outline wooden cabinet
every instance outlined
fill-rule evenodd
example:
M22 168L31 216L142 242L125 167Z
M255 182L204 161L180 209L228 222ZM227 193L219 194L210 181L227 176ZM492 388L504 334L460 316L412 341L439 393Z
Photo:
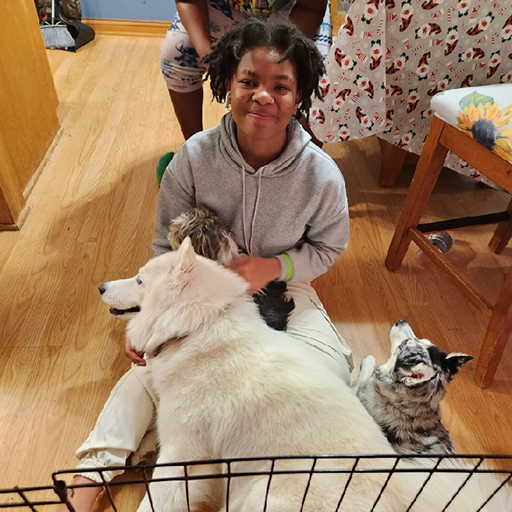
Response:
M58 100L33 0L8 0L2 3L2 16L0 16L0 207L0 230L18 230L25 205L24 192L34 173L55 136L59 127L56 111Z

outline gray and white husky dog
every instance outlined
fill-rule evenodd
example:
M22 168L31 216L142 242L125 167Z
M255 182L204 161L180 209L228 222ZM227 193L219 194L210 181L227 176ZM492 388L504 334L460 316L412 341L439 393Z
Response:
M399 320L390 331L391 357L386 363L376 367L374 356L368 356L362 361L360 375L353 387L358 397L381 428L395 450L400 453L434 454L455 453L451 436L441 420L440 403L445 394L446 388L462 366L473 358L469 355L458 353L445 354L427 339L418 339L409 325L405 320Z

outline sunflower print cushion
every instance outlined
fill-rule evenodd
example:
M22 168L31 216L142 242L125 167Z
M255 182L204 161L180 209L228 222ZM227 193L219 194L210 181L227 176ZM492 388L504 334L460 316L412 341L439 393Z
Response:
M445 121L454 126L508 162L512 163L512 84L485 86L451 90L440 93L432 98L431 106L436 115Z

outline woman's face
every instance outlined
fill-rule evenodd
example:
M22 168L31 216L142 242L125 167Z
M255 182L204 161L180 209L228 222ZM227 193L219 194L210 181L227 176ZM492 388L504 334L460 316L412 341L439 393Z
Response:
M274 143L286 141L286 128L291 118L295 113L300 102L300 98L297 89L297 80L294 67L290 60L279 63L281 56L280 52L274 48L260 47L247 52L242 58L231 80L230 86L231 96L231 109L233 117L236 123L239 142L243 141L248 142L259 139L269 140Z

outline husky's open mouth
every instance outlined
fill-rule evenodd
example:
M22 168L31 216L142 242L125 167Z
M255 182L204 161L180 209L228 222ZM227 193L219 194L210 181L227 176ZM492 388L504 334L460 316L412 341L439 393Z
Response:
M125 309L110 308L109 310L111 315L116 316L121 316L128 313L135 313L140 312L140 306L136 306L131 308Z

